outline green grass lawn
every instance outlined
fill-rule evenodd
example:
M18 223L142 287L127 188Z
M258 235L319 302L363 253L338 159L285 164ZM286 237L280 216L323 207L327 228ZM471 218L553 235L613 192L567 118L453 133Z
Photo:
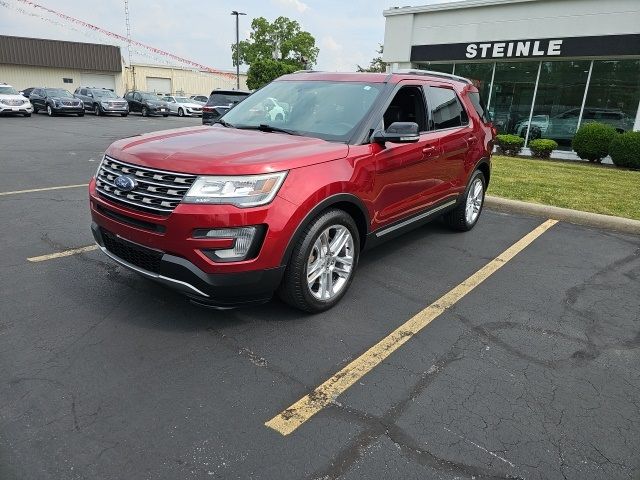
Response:
M549 161L545 160L492 156L492 174L488 194L501 197L603 214L612 215L640 220L640 171L632 171L574 161Z

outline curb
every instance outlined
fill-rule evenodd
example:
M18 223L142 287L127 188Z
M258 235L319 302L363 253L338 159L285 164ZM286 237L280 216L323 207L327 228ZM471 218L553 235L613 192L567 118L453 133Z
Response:
M487 195L485 199L485 206L492 210L509 213L517 213L543 217L557 220L579 225L594 227L619 232L640 235L640 221L636 220L613 216L593 213L546 205L532 203Z

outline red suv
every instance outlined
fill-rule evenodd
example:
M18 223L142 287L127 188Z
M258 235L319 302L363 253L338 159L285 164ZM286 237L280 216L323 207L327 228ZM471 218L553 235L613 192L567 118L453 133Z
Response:
M403 71L389 74L300 72L279 78L240 103L214 125L158 132L117 141L109 147L89 188L93 234L102 251L121 265L185 293L194 303L220 308L267 301L276 293L293 306L312 313L325 310L336 304L350 287L362 250L440 216L455 230L469 231L478 221L490 175L490 158L495 133L475 86L467 79L433 72ZM281 115L273 116L263 105L272 100L282 107Z

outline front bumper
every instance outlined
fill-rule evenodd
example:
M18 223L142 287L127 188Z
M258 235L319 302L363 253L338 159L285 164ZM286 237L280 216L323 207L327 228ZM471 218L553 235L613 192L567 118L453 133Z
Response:
M148 109L148 113L151 115L161 115L166 116L170 114L171 113L168 107L155 107L149 106Z
M85 111L84 106L67 106L61 105L63 106L55 107L57 106L52 106L52 111L55 113L69 114L80 113L85 113Z
M18 114L33 113L33 106L29 103L17 106L11 106L0 103L0 114L4 114L11 113Z
M113 106L109 105L101 104L101 107L104 113L129 113L129 110L128 105L122 106Z
M97 242L111 258L125 266L147 277L170 286L184 293L199 303L220 307L230 307L243 304L268 301L280 283L286 264L285 253L300 219L297 206L277 196L270 205L242 209L229 205L208 205L180 204L167 216L146 213L115 202L98 194L93 178L89 187L93 234ZM208 249L221 248L220 239L194 237L194 230L206 228L236 228L250 225L263 225L263 235L255 240L256 252L253 257L245 260L229 262L216 261L206 254ZM140 259L132 257L133 261L127 263L126 256L104 242L102 231L123 241L143 249L142 254L155 257L153 268L149 268L145 258Z
M203 271L186 259L169 253L162 252L157 267L152 271L129 262L109 249L104 235L112 235L94 222L91 227L94 238L101 250L112 259L121 265L146 277L183 293L195 303L205 306L216 308L232 308L243 305L264 303L270 299L280 283L285 267L283 266L271 269L223 274L211 274ZM130 249L141 251L148 248L131 242L118 235L117 241L128 244Z

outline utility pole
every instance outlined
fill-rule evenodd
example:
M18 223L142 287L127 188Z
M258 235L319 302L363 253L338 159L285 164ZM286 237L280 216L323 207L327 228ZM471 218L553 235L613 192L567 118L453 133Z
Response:
M132 78L133 88L134 91L136 89L135 74L135 70L132 64L131 53L131 41L130 20L128 2L128 0L124 0L125 16L126 24L127 40L128 44L127 48L128 52L129 67Z
M230 13L236 17L236 71L237 89L240 90L240 76L239 67L240 61L239 38L239 16L247 14L242 12L237 11L233 11Z

